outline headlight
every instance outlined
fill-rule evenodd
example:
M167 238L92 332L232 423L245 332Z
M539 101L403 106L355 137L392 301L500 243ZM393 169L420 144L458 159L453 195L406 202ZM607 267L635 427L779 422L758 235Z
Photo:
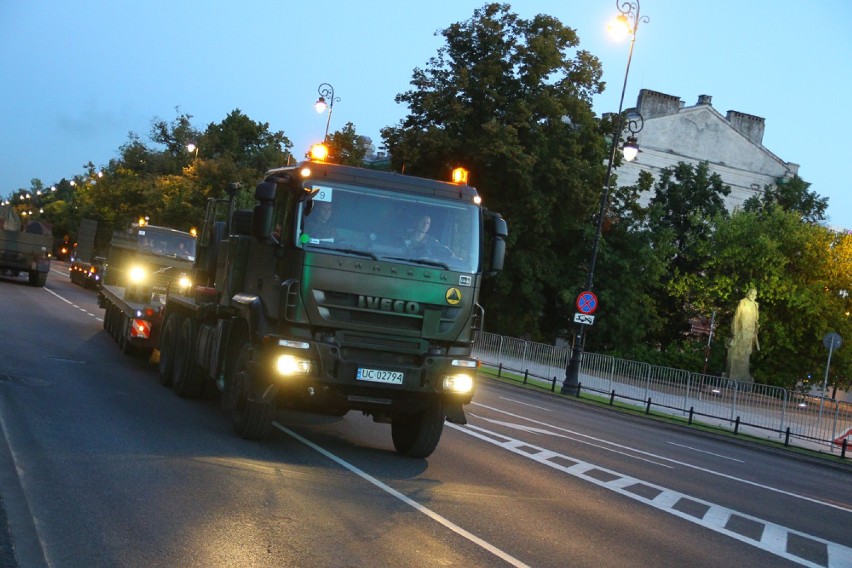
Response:
M189 277L185 275L181 275L178 281L178 285L181 289L185 290L191 287L192 283Z
M139 284L145 281L147 277L146 271L143 267L139 266L133 266L129 271L128 275L131 283L135 284Z
M467 374L446 375L443 380L443 386L444 390L460 394L468 394L472 392L474 388L474 380L472 376Z
M307 359L298 358L291 355L281 355L277 357L276 366L278 373L285 376L302 375L310 375L312 368L312 362Z

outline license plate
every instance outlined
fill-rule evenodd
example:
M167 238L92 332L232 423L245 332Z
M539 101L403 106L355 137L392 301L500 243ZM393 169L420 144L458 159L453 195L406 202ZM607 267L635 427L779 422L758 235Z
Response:
M390 384L402 384L403 382L404 372L382 370L363 368L358 368L357 370L356 379L366 381Z

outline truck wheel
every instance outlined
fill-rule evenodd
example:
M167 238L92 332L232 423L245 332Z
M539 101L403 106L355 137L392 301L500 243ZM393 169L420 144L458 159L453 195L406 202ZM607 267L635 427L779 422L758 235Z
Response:
M408 457L419 458L427 458L437 446L442 433L445 417L443 410L439 402L430 405L424 410L414 414L400 415L392 418L391 429L394 446L398 454Z
M204 388L203 375L194 360L193 354L196 348L197 326L196 321L190 318L185 318L180 325L179 334L177 338L176 347L172 361L173 366L171 375L173 392L183 398L198 398L203 392Z
M259 394L250 373L249 368L251 353L251 343L247 342L242 345L236 361L232 368L231 376L226 379L230 384L225 390L230 399L228 403L232 410L232 422L235 433L243 439L259 440L265 438L271 430L275 412L275 405L274 400L264 401L259 400Z
M45 286L47 278L47 272L30 271L28 276L28 280L29 284L34 286L41 287Z
M158 365L160 384L167 387L172 385L172 376L174 365L174 360L179 331L184 317L176 313L169 315L165 322L160 339L160 357Z

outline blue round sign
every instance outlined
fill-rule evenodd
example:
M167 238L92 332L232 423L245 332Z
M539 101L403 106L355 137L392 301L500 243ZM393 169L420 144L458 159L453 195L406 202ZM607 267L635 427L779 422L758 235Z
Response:
M596 311L598 304L598 300L595 294L590 291L584 291L579 294L576 301L576 306L579 312L586 315L591 315Z

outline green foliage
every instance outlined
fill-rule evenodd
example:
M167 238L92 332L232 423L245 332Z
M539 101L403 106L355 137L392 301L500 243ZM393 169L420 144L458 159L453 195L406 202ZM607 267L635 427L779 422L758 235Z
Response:
M364 144L364 138L356 133L353 123L348 122L342 130L330 135L328 144L329 148L328 162L352 166L361 166L366 155L366 147Z
M828 205L828 198L819 197L815 192L808 191L811 185L795 175L792 179L778 178L775 185L766 185L762 194L749 198L744 204L744 211L762 211L771 206L776 205L787 211L798 213L803 221L814 223L825 221L825 215Z
M499 309L490 309L487 324L491 330L550 338L565 328L572 313L573 298L580 289L584 276L581 264L587 253L584 230L588 226L603 179L606 144L590 106L592 96L602 91L600 63L595 57L576 49L579 41L574 30L543 14L527 21L510 12L509 5L492 3L476 10L470 20L453 24L440 32L446 43L423 69L414 69L411 90L395 97L398 103L407 104L409 113L398 126L381 130L396 171L445 180L454 166L461 165L469 169L471 182L480 188L486 206L502 213L510 226L508 248L511 259L503 273L483 290L483 303Z

